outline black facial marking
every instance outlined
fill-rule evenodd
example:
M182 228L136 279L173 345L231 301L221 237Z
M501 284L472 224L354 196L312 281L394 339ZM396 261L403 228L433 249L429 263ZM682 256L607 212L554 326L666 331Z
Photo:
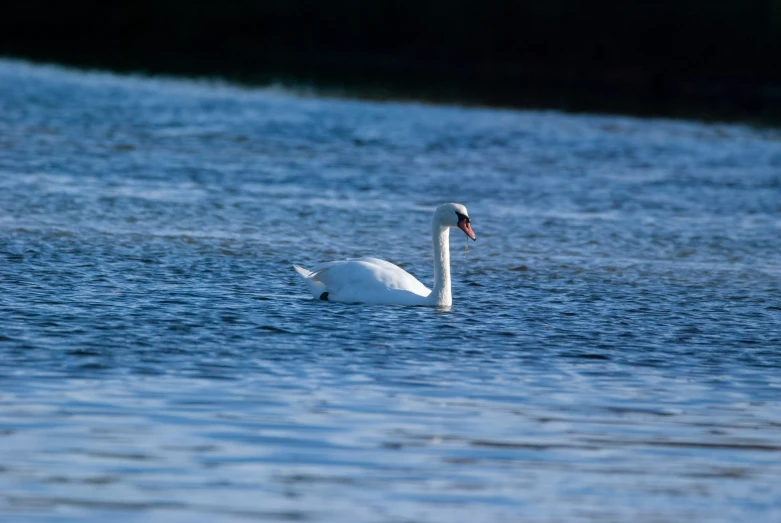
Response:
M470 221L469 217L457 211L455 211L459 222L465 219L466 223L470 223Z
M320 296L319 299L323 301L328 301L328 298L329 292L325 291L327 292L323 292Z

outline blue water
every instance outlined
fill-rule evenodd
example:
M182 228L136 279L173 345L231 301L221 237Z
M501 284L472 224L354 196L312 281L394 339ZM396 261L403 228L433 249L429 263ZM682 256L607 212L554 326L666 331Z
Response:
M734 125L329 99L280 89L245 89L218 83L124 77L0 60L0 518L11 521L265 521L361 522L781 521L781 130ZM464 236L452 235L453 309L350 305L312 300L291 266L371 254L398 263L430 286L433 279L430 226L432 209L447 200L467 204L478 239L463 257Z

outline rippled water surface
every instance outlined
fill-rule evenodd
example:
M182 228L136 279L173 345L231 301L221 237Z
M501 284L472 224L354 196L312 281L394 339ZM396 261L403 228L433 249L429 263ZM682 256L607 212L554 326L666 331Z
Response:
M295 521L340 522L781 521L781 131L728 125L323 99L213 84L88 74L5 61L0 70L0 515L19 521ZM453 235L453 309L349 305L312 300L291 265L373 254L400 264L430 286L432 279L430 221L433 207L448 200L467 204L478 239L463 258L463 234Z

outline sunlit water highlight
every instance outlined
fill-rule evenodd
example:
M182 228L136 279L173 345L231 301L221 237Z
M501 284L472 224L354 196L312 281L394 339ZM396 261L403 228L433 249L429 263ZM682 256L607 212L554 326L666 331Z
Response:
M781 131L686 122L333 100L215 84L90 74L4 61L0 71L0 516L41 521L373 521L380 522L623 521L781 521ZM432 208L447 200L467 204L478 239L464 259L462 235L453 239L454 307L449 310L313 302L290 265L373 254L402 265L430 286L432 278L430 223Z

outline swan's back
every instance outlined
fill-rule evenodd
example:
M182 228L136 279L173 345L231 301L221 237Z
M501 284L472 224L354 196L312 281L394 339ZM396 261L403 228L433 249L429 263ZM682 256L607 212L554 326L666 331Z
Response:
M410 274L392 263L379 259L366 257L358 259L323 263L315 267L310 271L297 267L296 269L307 282L314 297L319 299L325 292L328 300L347 302L376 303L410 305L425 304L431 291Z

